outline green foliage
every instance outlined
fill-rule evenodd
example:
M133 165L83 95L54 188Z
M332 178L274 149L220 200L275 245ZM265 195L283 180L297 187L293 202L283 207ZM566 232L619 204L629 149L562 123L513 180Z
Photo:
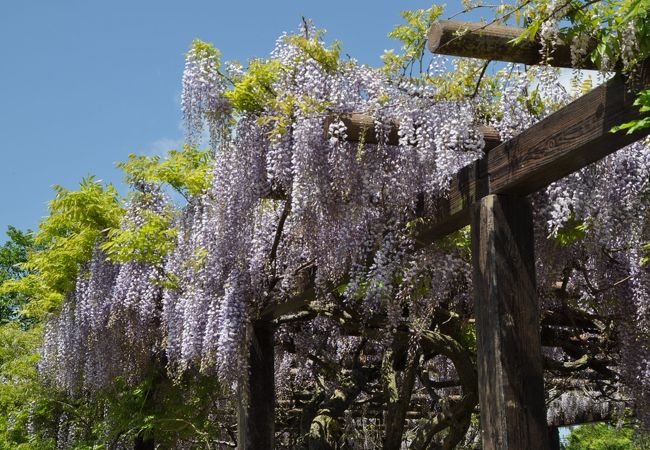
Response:
M36 364L38 359L37 350L42 338L42 331L40 325L24 318L20 313L20 309L29 302L30 298L22 292L4 291L0 294L0 310L3 314L0 318L0 391L0 432L0 449L24 449L51 448L47 442L43 442L35 436L29 436L27 426L29 420L52 422L50 397L45 395L45 391L37 377ZM0 249L0 286L10 282L15 283L30 274L23 267L30 253L38 250L34 243L34 239L30 232L26 233L9 226L8 234L9 239Z
M296 110L299 106L296 97L292 95L288 95L281 100L275 99L273 109L277 112L274 114L269 111L258 119L259 126L271 126L271 129L268 134L270 138L274 141L278 140L288 132L293 122L294 115Z
M182 382L174 383L161 372L154 371L135 387L122 378L116 379L111 389L103 393L96 403L107 406L109 417L102 417L100 410L91 412L95 417L96 425L87 443L109 442L120 436L134 438L139 435L145 437L155 436L156 444L163 448L175 448L178 442L187 439L203 443L197 448L210 448L210 439L219 438L219 432L210 416L216 414L213 407L222 391L216 377L208 376L186 377Z
M610 132L616 132L626 130L626 134L631 134L635 132L646 128L650 128L650 116L646 115L645 117L627 122L612 128ZM645 114L650 113L650 89L646 89L639 92L634 102L634 105L638 106L641 113Z
M641 266L645 266L649 261L650 263L650 243L645 243L647 244L642 245L641 249L643 253L643 255L641 259Z
M121 162L116 165L125 172L127 182L131 184L146 183L167 184L186 198L199 195L206 191L212 181L212 158L209 151L201 151L189 145L184 145L182 151L170 150L164 160L157 156L142 156L130 154L127 162Z
M99 245L107 254L110 259L116 262L146 262L158 265L162 264L164 258L175 246L177 229L172 227L173 213L170 209L160 214L150 211L142 211L140 218L144 222L136 224L128 221L120 228L113 228L108 231L106 241ZM133 195L147 196L151 194L138 193Z
M204 59L212 59L216 65L217 69L221 66L220 62L221 52L211 43L203 41L199 39L193 39L191 46L191 50L197 58Z
M277 79L280 70L284 70L280 62L276 60L261 60L257 59L250 62L248 69L241 79L235 82L232 89L226 92L225 96L230 100L231 104L235 110L240 112L259 113L265 110L268 106L273 104L277 95L273 87L273 85Z
M83 180L76 192L56 186L56 197L50 204L50 214L43 221L35 238L10 228L10 241L0 248L0 298L21 318L23 314L30 317L29 328L16 320L0 326L0 429L0 449L52 449L60 416L65 413L66 423L78 430L79 441L75 449L108 448L111 441L122 435L130 436L156 434L156 440L171 447L176 440L191 436L193 441L219 435L208 416L213 400L205 401L220 391L215 378L193 379L183 386L160 380L161 374L154 374L141 385L131 386L119 379L108 390L96 393L93 398L73 399L44 385L37 372L38 349L42 341L42 319L60 306L64 296L73 290L80 269L92 256L95 246L99 243L114 261L145 261L160 264L164 256L176 242L176 230L171 227L174 212L171 208L160 214L144 212L144 223L130 223L124 214L122 199L112 186L103 184L91 177ZM128 181L136 186L146 183L167 184L185 196L200 195L209 186L213 163L208 153L187 147L180 151L171 151L167 159L134 156L119 166L125 171ZM135 191L130 199L146 204L152 201L148 193ZM29 424L35 425L36 434L28 432Z
M19 280L7 280L0 288L0 295L22 295L32 299L22 312L29 316L36 317L59 307L64 294L73 290L80 267L91 258L94 246L111 229L118 227L123 213L118 194L112 185L104 185L92 177L82 179L79 190L71 191L59 186L55 186L56 196L49 204L50 214L40 224L33 244L39 247L29 254L27 261L22 267L28 274Z
M465 258L469 260L471 257L471 226L466 226L448 235L437 241L437 245L444 251L457 251Z
M591 39L589 59L602 70L621 70L632 75L639 65L650 56L650 0L603 0L597 1L577 0L558 3L548 0L539 0L531 3L527 10L527 15L530 21L525 31L516 41L535 38L545 21L562 19L560 31L565 35L565 42L575 41L581 37L587 36ZM627 130L627 134L650 127L650 117L644 117L611 128L613 132ZM639 93L635 104L641 107L641 113L650 112L650 90L646 89Z
M473 354L476 354L477 349L477 345L476 328L474 323L470 322L463 322L460 326L460 332L461 332L459 341L462 346Z
M574 216L571 216L567 222L558 230L554 236L554 240L558 246L565 247L585 238L589 225L582 221L577 220Z
M296 110L307 114L324 112L328 105L308 96L301 98L291 95L279 97L275 91L274 86L281 72L293 69L289 67L285 67L277 60L272 59L266 60L257 59L251 61L245 73L230 80L233 88L225 93L235 111L260 115L259 121L260 125L269 127L269 136L273 141L285 135L293 122ZM340 42L334 42L330 47L326 47L322 39L323 31L317 31L313 37L295 35L285 36L286 41L301 50L304 58L315 61L328 73L333 73L339 70L341 47Z
M4 411L0 416L0 449L29 449L52 448L53 444L38 436L33 436L28 433L28 422L46 424L55 426L56 422L54 415L56 407L55 396L44 387L38 378L36 367L36 363L38 359L37 350L42 338L42 330L39 326L26 330L16 322L0 325L0 380L0 411Z
M34 240L30 231L23 232L9 225L7 233L9 240L0 247L0 286L5 282L11 280L19 280L28 274L23 265L27 261L28 253L34 246ZM23 293L17 292L0 292L0 324L17 319L17 314L21 307L28 302L28 298Z
M287 41L300 49L311 59L315 61L328 73L333 74L338 70L341 50L342 47L340 41L334 41L329 48L325 47L322 38L324 31L319 30L313 38L309 38L305 36L293 35L286 37Z
M620 428L620 429L605 423L598 423L583 425L573 428L567 439L564 450L633 450L637 448L633 440L634 428L627 426Z
M429 27L443 12L443 7L435 5L427 10L402 11L402 15L406 23L399 25L389 33L389 37L399 40L403 45L399 53L393 49L385 51L382 57L384 64L383 71L390 77L400 78L408 75L409 83L433 87L428 94L439 100L459 100L473 98L477 120L487 123L494 118L499 118L503 113L499 107L499 100L503 94L503 82L511 76L510 70L501 70L492 74L487 71L488 62L469 58L460 58L452 61L453 69L442 76L432 76L427 69L426 35ZM538 114L544 107L541 97L534 93L527 98L520 99L528 105L531 113ZM517 11L513 5L502 4L496 8L499 13L507 15ZM386 97L384 104L390 103L390 98ZM468 10L477 7L467 4ZM413 72L419 68L419 75Z
M125 172L127 182L136 186L144 183L167 184L187 199L203 194L210 186L213 172L213 160L209 151L201 151L191 146L184 145L182 151L170 150L164 160L157 156L139 156L132 153L127 161L116 165ZM175 211L168 209L159 214L149 211L144 211L141 218L143 223L137 224L126 222L122 226L109 229L106 234L107 238L100 246L113 261L120 262L134 261L161 264L163 259L175 246L177 231L172 225ZM141 192L134 192L131 200L147 203L149 194Z
M9 238L7 242L0 247L0 283L9 279L17 279L27 274L21 266L21 263L25 262L27 258L27 254L29 250L34 244L34 240L31 231L23 232L10 225L6 233Z
M268 111L258 119L258 123L262 126L270 126L269 136L272 141L278 140L288 132L294 120L297 109L305 115L322 113L326 111L329 104L326 102L321 102L311 97L304 97L300 99L293 95L288 95L281 99L276 99L272 107L274 112Z
M538 0L530 5L525 15L529 18L529 24L525 31L517 40L534 39L538 34L544 22L550 19L563 19L562 26L560 30L567 38L567 43L579 36L590 36L595 44L589 57L600 67L609 65L623 59L626 71L630 70L650 54L650 26L648 22L648 16L650 12L650 0L615 0L593 1L575 1L557 4L548 0ZM633 55L622 55L626 30L631 24L634 28L636 48Z
M123 213L117 192L112 185L102 186L101 182L91 177L82 180L79 191L71 191L59 186L55 186L56 198L50 202L50 215L39 225L40 229L36 236L36 243L42 246L44 250L31 254L26 267L36 272L47 288L62 294L73 290L80 266L91 258L94 246L107 230L118 227Z
M569 30L571 35L586 32L590 32L596 36L597 44L596 48L591 55L592 60L600 66L605 60L615 62L621 58L623 49L620 37L623 33L625 28L633 24L635 31L634 53L629 61L622 61L627 65L623 69L630 70L650 54L650 26L647 21L650 13L650 0L610 0L596 3L594 7L577 9L569 16L573 25Z
M86 233L90 231L101 231L113 227L118 226L122 213L119 203L119 197L114 187L110 185L103 186L101 182L92 177L82 179L79 191L71 191L59 186L54 187L56 194L55 199L51 201L49 206L50 214L39 226L40 230L36 237L36 243L48 247L58 245L61 241L76 235Z
M104 186L93 178L83 179L79 191L70 191L56 186L56 197L50 204L50 215L41 223L39 232L35 237L11 228L9 234L11 240L0 249L1 282L0 295L5 308L11 314L2 318L10 320L0 326L0 412L0 449L50 449L54 447L53 439L61 410L62 396L44 385L37 372L38 350L42 341L42 327L39 322L46 314L59 306L65 293L73 289L81 265L90 258L95 244L109 229L118 226L122 213L117 194L112 186ZM40 431L35 434L29 431L31 424Z
M396 54L394 50L389 50L384 53L382 57L384 64L384 69L388 74L404 73L418 61L422 70L422 61L425 53L427 38L427 32L430 26L436 18L440 16L444 8L438 5L435 5L427 9L405 10L400 13L406 23L398 25L390 32L388 33L388 37L398 40L402 43L401 54Z

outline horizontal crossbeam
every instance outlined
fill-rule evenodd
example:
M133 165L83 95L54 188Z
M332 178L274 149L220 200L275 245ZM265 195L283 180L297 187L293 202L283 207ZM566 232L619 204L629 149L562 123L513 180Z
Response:
M541 52L543 46L538 39L526 39L514 42L525 30L520 28L491 24L451 21L439 21L432 24L428 32L428 47L431 52L451 56L467 57L534 65L544 62L556 67L573 68L570 45L564 43L562 37L558 37L559 43L553 47L549 60L545 62ZM587 58L579 63L577 68L590 69L596 68L591 60ZM587 50L589 54L594 47L594 42Z
M378 140L375 132L374 120L372 116L361 113L348 113L337 116L330 116L326 122L325 129L327 130L330 124L335 120L340 119L346 127L347 140L353 142L362 142L372 144L377 144ZM485 142L485 150L488 151L500 144L501 140L498 132L495 128L486 126L479 126L478 131L483 135ZM397 121L392 121L389 125L389 129L386 138L386 144L395 146L399 144L399 134L398 136L399 124Z

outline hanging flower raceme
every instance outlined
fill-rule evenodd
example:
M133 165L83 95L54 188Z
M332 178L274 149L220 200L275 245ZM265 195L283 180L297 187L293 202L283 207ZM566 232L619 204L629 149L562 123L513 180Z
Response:
M187 140L190 145L198 145L201 141L205 123L207 124L211 145L215 151L225 135L224 129L230 109L230 104L224 96L225 83L220 73L220 52L210 44L195 39L186 57L185 67L182 83L181 106L187 132Z
M635 143L553 184L546 189L546 199L538 205L540 221L546 221L542 230L561 245L541 246L544 251L540 258L541 284L551 285L558 273L564 273L566 278L564 291L583 304L590 313L597 313L605 317L629 318L615 323L621 379L632 392L639 416L646 424L650 425L646 406L649 400L648 372L650 365L650 278L645 250L650 239L648 218L650 210L650 141ZM630 328L628 320L634 320L635 326Z
M60 314L47 322L40 370L57 385L73 395L78 395L83 391L96 391L108 385L121 375L128 383L136 383L161 353L162 334L159 326L162 307L162 268L158 242L169 239L165 220L159 221L168 211L168 204L158 187L144 184L133 195L120 230L113 230L103 243L97 244L90 262L80 270L74 292L66 298Z

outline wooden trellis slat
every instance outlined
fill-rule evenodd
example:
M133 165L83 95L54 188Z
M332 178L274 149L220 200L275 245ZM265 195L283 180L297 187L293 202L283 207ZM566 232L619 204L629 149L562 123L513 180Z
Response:
M347 140L353 142L362 142L372 144L377 144L378 140L375 132L374 119L369 115L361 113L348 113L343 115L329 117L325 125L326 132L332 120L340 119L346 127ZM494 148L502 142L498 132L495 128L486 126L478 126L478 131L483 135L485 142L485 150L486 152ZM399 137L398 133L399 127L399 123L395 121L388 124L389 127L386 138L386 144L395 146L399 144Z
M632 103L635 97L622 77L618 76L496 148L481 160L464 169L455 177L449 199L441 208L441 215L418 229L419 245L427 245L439 236L467 223L472 212L472 252L477 342L477 363L483 448L487 450L528 448L543 449L557 447L558 439L549 440L545 429L544 396L538 304L536 288L532 213L524 197L647 135L647 131L633 135L611 134L612 126L639 117ZM429 33L430 49L442 53L534 64L540 59L539 43L527 41L512 46L512 38L520 34L520 30L471 24L468 28L474 31L461 35L452 31L454 23L432 25ZM562 66L566 62L567 48L560 45L551 64ZM648 86L648 64L640 69L640 86Z
M473 23L456 21L440 21L432 24L428 33L428 47L431 52L445 55L477 58L534 65L542 63L544 59L540 51L543 46L539 40L527 39L514 44L514 40L520 36L524 30L514 27L492 24ZM559 42L554 48L547 63L556 67L572 68L570 45L559 36ZM587 69L596 69L592 61L587 59L581 62L580 68ZM592 51L595 44L591 44L588 52Z
M237 418L238 422L238 450L270 449L274 448L274 415L275 401L274 330L272 324L267 321L258 321L253 324L249 353L250 357L250 376L246 385L241 387L239 394L239 401Z
M440 201L437 217L418 226L415 235L418 246L426 246L441 237L469 224L471 206L484 196L491 194L507 194L528 195L567 175L588 165L647 135L647 130L630 135L610 132L613 126L639 117L638 109L632 105L635 97L622 77L617 76L506 142L500 142L496 129L489 127L479 127L485 137L487 154L485 158L462 169L452 180L448 198ZM340 116L347 129L348 141L376 143L373 117L364 114L354 113ZM390 145L398 144L397 123L391 125L387 141ZM647 86L650 80L647 70L640 70L640 83Z

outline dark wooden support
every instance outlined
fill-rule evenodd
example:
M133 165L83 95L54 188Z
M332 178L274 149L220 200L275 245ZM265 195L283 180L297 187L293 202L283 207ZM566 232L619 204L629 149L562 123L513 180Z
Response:
M477 23L454 21L440 21L432 24L428 33L428 46L430 51L434 53L455 56L468 57L535 65L542 63L541 44L538 40L528 39L515 43L513 42L526 30L518 28L494 24ZM573 68L569 43L560 43L554 49L548 62L551 66ZM589 58L581 62L580 68L589 69L596 68ZM589 50L593 50L595 42Z
M373 116L361 113L347 113L341 115L328 117L325 124L326 133L330 124L335 120L341 120L346 127L347 140L351 142L362 142L372 144L377 144L378 140L375 131ZM486 126L477 126L478 131L483 135L485 142L485 150L486 152L497 146L502 142L498 132L495 128ZM399 144L399 134L398 136L399 124L396 120L389 124L386 137L386 144L395 146Z
M526 198L497 195L489 195L482 199L473 212L472 223L472 249L477 341L477 363L483 448L489 450L548 449L548 435L545 410L538 306L536 286L532 214L531 208Z
M274 419L275 397L274 374L274 329L271 323L267 321L258 321L253 324L253 334L250 346L250 375L247 387L247 402L241 402L244 393L240 393L240 404L238 412L238 450L270 450L274 448Z
M559 428L550 426L548 427L549 445L549 450L561 450L561 444L560 439Z

